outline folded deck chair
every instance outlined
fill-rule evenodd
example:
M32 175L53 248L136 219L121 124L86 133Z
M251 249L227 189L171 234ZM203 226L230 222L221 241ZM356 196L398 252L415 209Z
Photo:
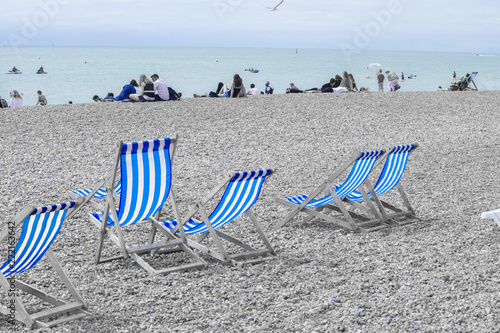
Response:
M374 205L368 205L364 206L359 203L365 201L363 194L359 191L355 190L347 195L345 201L355 207L369 214L372 218L358 223L358 226L365 228L364 231L374 231L385 226L379 223L390 222L391 224L402 225L419 221L421 220L415 216L415 213L401 185L400 181L406 168L409 156L418 146L417 144L394 146L385 156L385 163L381 173L374 187L373 187L368 179L365 181L366 187L365 191L368 198L373 200L379 209L374 211ZM397 188L406 210L402 210L380 199L381 195L393 189ZM377 162L381 162L384 158L380 158ZM366 229L370 225L375 227Z
M166 239L152 244L150 233L148 242L142 245L130 247L126 245L122 229L147 220L151 225L151 234L159 225L157 217L169 196L175 217L178 218L178 213L173 192L171 190L171 161L177 140L177 138L168 138L141 142L125 143L120 142L119 147L111 175L106 182L106 202L104 211L90 213L91 221L100 229L100 233L95 260L96 264L117 259L126 259L130 256L142 267L151 274L160 274L189 269L206 267L205 262L188 247L182 239L175 236L171 233L165 232ZM141 254L149 253L153 254L156 250L163 248L183 252L194 262L163 269L155 269L141 257ZM105 236L108 236L111 241L121 249L121 255L105 259L101 258ZM117 210L113 193L115 187L114 185L118 170L119 165L121 176L120 181L121 191Z
M179 224L177 220L168 220L162 223L163 229L176 233L183 232L184 235L198 235L196 240L187 239L188 245L219 260L235 265L251 264L273 259L275 252L252 211L252 207L259 197L264 182L272 173L271 169L257 171L233 173L225 179L197 204ZM246 214L252 223L265 247L261 249L255 249L251 246L221 231L220 228L242 215ZM225 190L215 209L208 215L204 206L225 186ZM230 254L223 245L222 240L230 242L242 248L245 252ZM209 236L216 246L216 250L200 243ZM201 220L194 220L193 217L198 214Z
M352 231L358 231L358 227L355 222L345 203L345 197L361 186L370 173L375 163L381 156L385 154L384 150L354 153L347 162L338 169L324 182L308 196L302 195L284 198L276 198L277 202L292 208L292 211L279 223L277 227L281 227L288 223L294 216L301 212L307 213L308 217L304 220L305 222L315 217L319 218ZM321 212L325 208L331 211L338 210L344 215L346 221ZM334 185L334 183L352 164L352 167L348 177L341 185ZM372 204L366 195L365 191L360 188L361 192L367 198L366 202L370 205ZM329 193L325 196L317 199L323 192Z
M500 209L496 209L498 210L488 211L490 212L484 212L481 214L481 218L484 219L494 219L494 220L500 227Z
M7 304L0 304L0 312L8 318L11 323L14 319L25 324L28 328L38 328L51 327L69 321L78 319L90 315L83 300L60 265L50 247L58 235L68 211L74 210L75 206L82 203L78 202L70 202L39 208L27 207L16 216L13 222L9 222L8 228L0 233L0 242L7 240L9 247L13 250L6 262L0 268L0 290L4 290L10 299L6 299ZM62 281L74 300L70 301L63 301L50 295L34 286L20 280L19 275L33 268L41 259L45 255L52 265L54 272ZM46 309L35 313L29 313L22 301L23 296L16 291L21 290L38 298L50 306ZM15 245L16 231L21 222L23 224L21 234Z

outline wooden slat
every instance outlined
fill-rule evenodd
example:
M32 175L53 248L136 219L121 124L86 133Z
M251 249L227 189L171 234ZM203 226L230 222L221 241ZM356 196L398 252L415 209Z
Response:
M64 304L55 308L48 309L37 313L32 315L33 320L41 320L50 317L56 316L59 314L67 312L72 312L76 310L81 309L83 305L81 303L77 302L73 302L65 304Z
M71 321L77 320L88 316L92 314L82 310L78 313L73 315L59 318L56 320L47 322L37 321L36 320L36 325L40 328L48 328L56 326L66 322Z

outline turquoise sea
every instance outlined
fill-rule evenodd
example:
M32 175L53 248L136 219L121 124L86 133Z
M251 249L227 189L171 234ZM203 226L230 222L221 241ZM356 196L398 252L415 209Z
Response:
M35 105L37 100L36 90L41 90L50 104L81 103L91 103L93 95L105 96L108 92L119 93L124 84L144 73L149 76L155 72L178 92L182 92L184 97L192 97L193 93L202 94L216 89L218 82L230 83L235 72L240 74L248 90L250 83L255 83L258 89L263 90L266 81L270 81L276 93L284 93L291 81L301 89L319 87L344 70L353 73L359 87L368 87L373 91L378 90L374 76L379 67L366 68L372 63L380 63L384 72L387 67L397 73L417 76L400 83L403 91L435 91L440 86L448 88L454 70L459 78L474 71L480 72L474 81L480 90L500 90L500 54L388 51L375 51L363 50L356 52L326 49L297 49L232 48L142 47L62 47L56 46L34 47L0 47L0 96L9 100L9 92L14 89L24 94L24 105ZM22 75L5 74L14 66L21 70ZM36 71L42 65L48 74L37 75ZM247 68L259 69L259 73L248 73Z

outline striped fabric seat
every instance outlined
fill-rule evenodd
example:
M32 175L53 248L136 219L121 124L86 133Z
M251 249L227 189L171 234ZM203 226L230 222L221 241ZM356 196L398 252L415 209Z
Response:
M348 177L343 184L333 186L333 188L341 200L357 189L365 180L368 176L377 160L384 152L382 149L377 151L363 152L355 162ZM324 206L333 203L334 199L332 195L330 193L324 197L319 199L312 199L311 202L306 205L307 208ZM283 199L294 204L299 205L308 198L306 195L299 195L297 196L287 197Z
M400 182L406 167L410 153L415 149L415 145L411 144L412 145L406 145L396 146L391 150L387 156L385 164L374 188L375 194L378 196L392 189ZM364 201L363 197L360 192L355 190L348 194L347 198L354 201ZM371 192L367 193L369 199L373 198Z
M72 201L67 203L37 208L24 220L21 235L16 245L15 249L4 264L0 268L0 270L5 277L24 272L32 268L44 255L58 235L67 212L71 208L75 206L76 202Z
M196 208L190 211L186 217L182 219L182 227L179 223L179 219L160 222L162 229L176 235L180 238L185 240L190 247L224 262L234 265L253 264L274 259L276 254L269 240L257 220L251 208L259 197L264 182L274 172L270 169L264 170L233 173L212 190L207 196L197 203ZM244 214L247 216L255 229L257 235L264 246L257 249L241 240L222 232L220 228ZM209 215L203 206L219 193L224 187L225 189L215 209ZM222 241L234 244L233 248L226 248ZM194 215L199 215L202 219L198 221L193 219ZM208 237L213 241L203 244ZM197 237L186 237L196 233ZM232 253L227 252L230 249ZM239 248L239 252L235 249Z
M93 188L88 188L90 189L84 189L71 191L71 193L73 193L79 196L81 196L85 197L90 194L93 190ZM101 188L93 195L93 198L98 199L106 199L107 195L106 190ZM118 195L122 194L121 193L121 182L119 182L115 185L114 190L114 192Z
M122 226L131 225L149 218L158 212L164 204L169 194L171 185L171 164L169 148L170 146L170 138L139 142L127 143L123 143L120 154L121 175L121 179L115 189L121 185L121 191L119 207L116 211L116 215L110 213L107 220L107 225L113 225L118 222ZM101 223L104 221L103 211L91 214L95 219ZM118 221L115 220L117 215Z
M250 209L259 197L263 183L272 171L269 169L247 172L235 173L228 183L225 191L220 201L208 218L208 219L215 230L239 217ZM183 225L185 234L192 234L205 233L209 231L204 221L197 221L191 219ZM174 220L162 222L167 229L172 230L177 226L178 222Z
M176 135L176 138L167 138L138 142L126 143L120 142L115 161L112 174L104 182L108 184L114 184L119 172L121 177L119 181L121 192L119 198L107 196L104 211L90 213L91 221L101 230L94 259L96 264L131 257L143 268L153 275L165 274L171 272L206 267L206 263L187 246L186 242L164 229L157 219L170 194L171 202L174 214L178 219L178 212L171 188L172 172L171 163L178 139ZM141 255L148 253L154 256L159 250L168 249L169 253L182 252L194 262L177 261L167 268L152 267ZM147 243L138 244L133 234L129 236L134 239L136 245L131 247L127 246L122 227L133 225L147 220L151 223L150 236ZM105 236L121 250L121 255L112 257L102 258ZM155 237L157 229L161 229L162 234L166 239L155 242ZM114 203L119 200L118 206ZM107 217L104 212L109 212Z

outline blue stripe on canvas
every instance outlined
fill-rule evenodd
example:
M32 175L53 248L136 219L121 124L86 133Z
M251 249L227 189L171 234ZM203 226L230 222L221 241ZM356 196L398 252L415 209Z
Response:
M237 173L228 183L220 201L216 207L208 217L208 218L214 229L217 229L239 217L250 209L256 202L260 195L263 184L266 179L272 172L271 169ZM195 234L208 232L208 228L203 221L190 220L184 224L184 230L186 234ZM177 221L171 220L162 222L165 227L171 230L177 225Z
M171 140L168 138L141 142L127 143L122 144L120 160L121 168L121 193L119 206L117 210L117 214L119 222L114 220L111 213L108 218L108 226L118 222L121 226L133 224L149 218L158 212L164 204L169 194L171 185L171 168L170 151L169 151ZM92 213L92 216L102 223L103 220L103 212Z
M400 182L406 167L410 153L416 148L414 144L409 145L395 146L393 150L388 155L382 171L374 188L376 195L380 195L392 189ZM352 191L347 197L354 201L363 201L364 199L359 191ZM367 193L368 197L372 199L372 193Z
M360 157L355 161L347 178L341 185L335 185L333 188L341 200L359 187L366 179L371 171L377 159L384 153L381 149L376 151L366 152L361 153ZM305 207L318 207L333 203L334 199L332 195L329 194L324 197L319 199L312 199ZM308 197L305 195L299 195L285 198L284 199L292 203L299 205Z
M76 202L70 202L57 205L48 206L35 209L36 214L31 214L24 220L21 235L13 251L6 262L0 268L0 270L5 277L15 274L27 271L37 264L42 257L49 248L59 234L63 221L69 208L74 206Z

